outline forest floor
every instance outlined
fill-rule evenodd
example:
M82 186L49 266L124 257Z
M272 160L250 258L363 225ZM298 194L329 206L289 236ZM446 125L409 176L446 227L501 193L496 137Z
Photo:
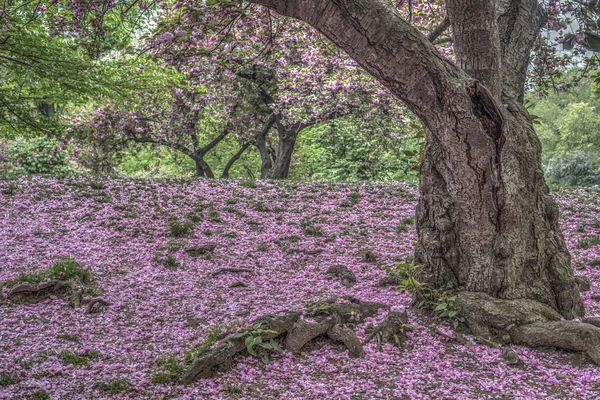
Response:
M401 183L282 183L243 181L101 179L78 177L56 178L36 177L0 182L0 283L24 274L46 269L67 256L93 271L99 292L93 293L111 304L100 313L86 313L86 307L72 308L63 298L53 296L27 306L8 302L6 286L0 304L0 399L97 399L104 398L141 399L406 399L596 398L600 392L600 370L586 355L550 349L532 349L513 345L522 362L513 367L500 357L500 350L483 345L455 343L440 335L434 326L451 333L448 323L408 311L413 328L403 349L386 344L380 352L375 341L365 346L366 357L352 360L340 345L322 340L298 354L272 353L268 365L249 355L238 355L231 370L186 386L168 378L179 374L186 355L212 337L238 329L262 314L305 307L306 302L348 294L362 300L382 302L395 307L409 307L410 296L392 287L377 287L378 280L386 276L386 269L404 261L412 252L415 235L413 218L417 196L413 186ZM600 258L600 193L577 190L556 192L562 214L562 225L578 274L590 277L593 291L582 293L589 316L600 316L600 304L591 297L600 293L600 267L585 266L590 261ZM354 272L358 282L349 288L324 273L334 265L344 265ZM355 329L359 338L365 339L365 327L386 317L385 310L375 317L360 320ZM195 257L184 250L189 246L216 243L214 251ZM221 268L244 268L252 271L213 274ZM363 262L364 251L373 251L377 262Z

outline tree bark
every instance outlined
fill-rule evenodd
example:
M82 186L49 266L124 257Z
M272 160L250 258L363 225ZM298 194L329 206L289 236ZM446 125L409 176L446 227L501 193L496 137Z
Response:
M289 171L292 157L298 135L303 129L313 124L307 124L299 123L287 126L281 123L280 118L276 117L276 123L279 141L277 152L274 164L272 168L268 173L267 177L270 179L286 179L289 175Z
M225 179L229 178L230 174L230 170L233 165L250 146L252 142L247 141L243 145L231 158L226 165L221 175L221 179Z
M420 195L416 220L418 239L415 252L417 261L426 267L432 287L453 292L476 292L504 301L529 299L549 307L568 319L584 315L584 309L570 263L570 257L558 223L558 206L550 196L541 167L541 146L527 112L521 103L525 70L531 46L541 24L535 0L508 0L507 7L494 11L492 1L448 0L447 4L456 44L458 66L441 56L427 39L401 17L388 0L253 0L282 14L304 20L315 27L347 53L406 104L420 118L427 133L426 146L420 173ZM510 50L513 43L519 50Z
M195 163L196 177L204 177L212 179L215 177L213 172L209 165L203 160L204 154L196 152L192 158Z
M267 136L270 130L275 123L275 117L272 113L267 119L263 125L260 131L257 132L255 136L256 144L260 154L261 158L261 179L266 179L273 166L272 155L270 150L267 144Z

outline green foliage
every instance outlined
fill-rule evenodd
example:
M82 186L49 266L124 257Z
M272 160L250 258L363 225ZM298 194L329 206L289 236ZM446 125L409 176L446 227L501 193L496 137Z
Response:
M580 239L577 245L578 250L579 249L588 249L592 247L600 244L600 236L588 236Z
M39 272L19 275L18 277L4 282L0 286L12 287L19 283L25 282L34 283L38 283L50 280L65 280L78 279L83 285L92 286L94 283L94 278L93 274L89 269L85 268L74 260L68 257L63 257L61 260L55 263L49 268Z
M151 377L151 382L155 384L164 384L172 381L177 380L184 370L184 365L180 363L176 356L172 356L172 357L160 360L158 364L159 368Z
M60 173L62 174L74 171L69 167L66 149L61 148L58 140L41 137L27 140L16 140L10 148L9 160L15 167L13 172L22 172L30 174L49 173Z
M308 218L303 218L300 223L303 233L308 236L323 236L323 232L321 227L320 226L316 226L313 221L312 221Z
M67 363L77 367L80 366L88 366L89 361L98 359L100 353L97 351L93 351L82 353L74 352L63 350L57 355L60 359Z
M45 391L41 390L42 391L37 391L28 397L28 400L48 400L50 399L50 395Z
M465 319L460 314L460 309L456 308L454 304L456 300L456 296L449 296L445 293L432 288L425 283L418 280L419 277L424 277L424 271L422 266L415 264L414 258L409 257L405 263L397 264L395 268L389 268L386 270L389 276L398 277L402 280L399 289L406 291L413 295L417 306L427 309L438 314L442 318L448 319L455 328L458 327L459 323L464 323Z
M2 372L4 373L0 373L0 387L8 386L16 382L12 375L7 372Z
M306 129L301 132L297 142L296 157L294 158L290 174L293 179L360 180L401 180L414 181L417 176L418 166L423 145L424 133L421 128L417 129L412 125L393 118L386 121L373 121L347 117Z
M128 392L131 388L131 384L126 380L122 378L117 378L119 379L115 379L105 382L100 382L95 384L94 387L101 391L102 393L114 395L121 394Z
M600 85L589 79L576 80L577 71L573 71L564 78L564 82L556 82L559 90L541 99L530 99L532 104L529 109L543 147L542 159L548 182L555 185L562 185L575 186L600 184Z
M195 228L194 222L186 221L181 221L173 217L168 223L169 231L172 236L177 237L183 237L188 236L192 234Z
M271 339L267 341L263 341L263 334L270 334L277 335L276 331L261 328L261 324L254 324L251 329L250 329L235 333L232 337L234 339L243 339L248 353L253 356L257 356L255 349L254 351L255 346L265 349L281 352L282 350L275 340ZM268 364L269 360L268 356L264 356L260 359L263 363Z
M195 166L192 159L166 147L159 147L146 144L144 145L132 145L119 153L118 162L116 168L118 172L131 177L164 177L193 176L195 173Z
M177 268L178 264L177 260L174 255L170 254L168 254L165 259L164 261L164 265L168 268L173 269Z

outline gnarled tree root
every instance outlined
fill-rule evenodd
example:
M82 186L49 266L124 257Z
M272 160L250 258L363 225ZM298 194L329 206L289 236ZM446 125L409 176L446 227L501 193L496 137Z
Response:
M17 304L30 304L37 303L51 296L55 296L59 297L68 298L70 304L74 307L78 307L82 304L84 287L78 280L53 280L52 281L44 282L38 284L34 284L27 282L20 283L14 286L8 291L7 296L10 301Z
M341 280L341 284L345 287L350 287L354 285L357 281L356 275L350 269L343 265L336 265L329 268L325 273L327 275L331 275L336 277Z
M309 341L320 336L326 336L336 341L343 343L348 350L350 357L358 358L364 356L363 347L355 333L344 324L351 322L356 322L357 318L362 318L375 315L380 308L386 310L390 307L382 303L363 302L350 296L343 296L311 304L305 311L287 311L277 315L267 314L255 320L252 325L260 324L262 329L274 331L278 333L262 333L262 342L272 339L276 339L282 342L285 349L294 353L300 352ZM182 383L189 383L199 378L211 377L217 372L231 367L233 356L245 350L245 337L237 338L231 335L222 340L217 346L203 351L195 359L185 371L181 379ZM345 301L340 304L339 300Z
M504 300L495 298L483 293L463 292L458 294L455 305L460 309L460 313L466 320L467 324L473 333L480 336L494 339L504 343L512 343L535 347L546 346L584 352L597 364L600 365L600 328L595 324L573 320L562 320L562 316L550 306L533 300L525 299Z

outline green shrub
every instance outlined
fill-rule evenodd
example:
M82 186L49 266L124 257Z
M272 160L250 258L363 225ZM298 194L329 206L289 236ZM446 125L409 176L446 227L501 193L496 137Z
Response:
M72 169L68 166L67 153L64 149L61 149L61 145L58 140L40 137L25 141L21 140L17 141L11 146L10 151L9 160L19 169L26 173L34 174L41 173L65 173L72 172Z

